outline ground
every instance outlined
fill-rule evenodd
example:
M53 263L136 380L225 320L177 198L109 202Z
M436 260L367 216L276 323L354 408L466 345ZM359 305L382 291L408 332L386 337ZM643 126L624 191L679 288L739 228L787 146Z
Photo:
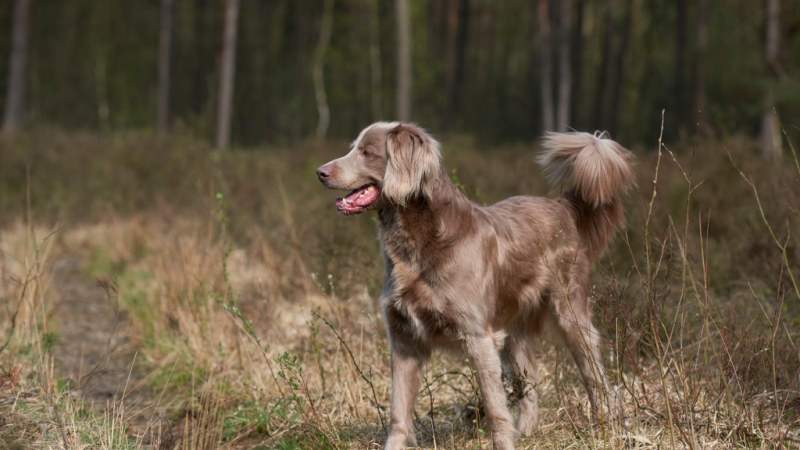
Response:
M108 404L124 401L128 412L124 418L132 436L147 436L148 425L153 417L158 418L159 411L155 409L155 400L149 384L142 373L141 364L136 364L136 349L130 339L130 322L119 308L117 296L108 280L93 280L81 271L80 261L68 258L55 262L53 269L60 280L59 300L53 311L58 338L53 350L56 366L62 378L68 380L71 389L79 393L94 412L101 413L108 409ZM107 289L98 284L106 284ZM145 437L145 442L149 442L149 437Z

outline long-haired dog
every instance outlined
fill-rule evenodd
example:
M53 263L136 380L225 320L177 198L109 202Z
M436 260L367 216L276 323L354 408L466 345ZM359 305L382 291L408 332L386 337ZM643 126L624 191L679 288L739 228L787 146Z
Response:
M349 216L377 209L379 234L386 271L380 301L390 340L392 376L391 424L385 450L398 450L416 442L411 419L423 365L435 347L465 353L477 376L483 407L492 432L495 450L514 449L517 431L528 436L538 425L537 382L537 365L531 342L548 322L553 324L577 363L594 412L609 410L615 395L606 385L598 344L598 333L592 324L588 294L590 268L624 219L620 196L633 181L632 154L612 140L586 133L547 133L543 142L546 151L538 157L553 183L572 181L575 187L554 199L528 196L516 196L485 208L470 202L450 180L441 162L440 145L428 133L412 124L378 122L361 131L348 154L317 169L318 179L329 189L353 191L336 201L338 212ZM502 378L503 368L515 379L522 379L529 388L520 403L516 430L507 406Z

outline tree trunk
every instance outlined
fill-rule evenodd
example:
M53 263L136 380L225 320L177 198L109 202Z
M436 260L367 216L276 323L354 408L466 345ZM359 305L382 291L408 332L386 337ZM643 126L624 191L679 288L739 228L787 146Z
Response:
M292 24L284 28L284 39L295 44L293 49L286 51L292 51L295 56L295 63L292 68L293 84L292 82L293 98L291 102L292 112L296 119L291 121L291 136L293 140L301 139L306 134L304 120L297 120L301 106L305 102L307 83L306 75L308 71L309 49L311 45L309 39L312 27L305 8L306 2L292 1L287 4L287 21Z
M456 63L455 76L455 97L453 107L457 110L459 103L458 93L464 76L464 67L470 18L470 0L460 0L459 17L459 25L457 41Z
M595 94L594 115L593 126L599 129L605 128L606 124L604 117L607 112L606 101L607 93L608 75L611 57L614 29L614 17L613 13L616 5L614 0L607 0L605 16L605 26L603 42L603 53L598 78L598 86Z
M582 33L584 12L584 0L578 0L576 7L576 20L573 38L572 74L571 103L571 113L570 120L574 128L578 123L579 117L578 110L583 105L578 103L580 98L581 90L582 58L582 49L583 37Z
M382 82L381 63L379 39L379 12L377 0L368 0L369 14L369 46L371 70L371 102L372 116L374 121L380 121L382 118Z
M332 30L333 12L334 0L325 0L323 14L321 21L319 40L315 54L313 70L312 69L315 93L319 118L316 132L317 138L323 138L326 136L330 120L330 114L324 82L324 72L323 68L325 55L330 41Z
M572 16L572 0L561 0L559 34L559 73L558 109L557 128L558 132L567 132L570 118L571 78L570 39Z
M458 94L463 76L463 70L469 20L469 0L447 0L447 29L445 55L445 73L446 99L442 127L444 132L450 131L459 100Z
M220 77L218 99L216 149L226 149L230 142L230 128L232 116L232 107L234 87L236 56L236 43L238 27L239 0L226 0L224 12L223 38L222 47Z
M445 106L442 117L442 129L445 133L449 132L451 125L456 92L455 86L456 80L457 50L457 40L459 24L458 4L458 0L445 0L446 8L446 28L444 60L445 66L445 91L446 93Z
M782 155L780 130L774 111L774 99L771 91L767 90L764 99L764 105L765 109L762 118L760 144L762 157L776 162L781 160ZM779 16L780 12L780 0L767 0L766 46L766 64L771 78L777 78L778 61L780 28Z
M97 108L98 122L101 130L107 132L111 130L110 119L110 111L109 92L107 78L107 68L109 45L98 45L95 58L95 94L97 101Z
M397 40L398 67L397 74L397 119L401 121L409 121L411 114L411 95L412 81L411 42L410 19L408 8L408 0L395 0L397 20L397 31L398 35Z
M632 25L632 18L633 0L626 0L625 16L622 31L619 51L617 58L616 76L612 92L609 116L609 121L608 130L612 137L616 137L617 129L618 113L622 84L624 77L625 70L624 63L627 50L630 33L630 29Z
M686 111L684 86L686 59L687 14L688 5L686 0L676 0L677 5L676 34L674 89L675 116L679 127L684 124Z
M538 12L541 46L541 86L543 121L543 132L554 131L554 109L553 105L552 72L551 41L551 35L549 14L548 7L548 0L538 0Z
M174 4L175 0L161 0L161 8L158 71L157 128L160 133L166 133L169 128L169 113L170 79L172 54L172 36Z
M10 61L9 66L8 85L2 129L2 133L11 133L18 129L24 119L25 111L25 102L27 78L27 61L28 55L30 0L14 0Z
M444 12L447 6L445 1L437 0L430 0L428 3L427 13L428 39L427 43L431 54L439 56L439 55L443 54L444 49L441 33Z
M216 82L217 72L213 77L209 77L207 63L205 59L207 46L203 37L212 34L219 34L219 27L210 27L205 20L201 19L203 12L207 10L207 0L197 0L190 15L191 31L187 52L191 56L187 58L191 68L191 79L190 110L194 114L205 119L205 129L208 133L209 139L213 140L215 131L213 121L217 102L216 95L216 85L209 84L209 78ZM217 47L214 52L214 66L218 71L219 61L219 51Z
M705 112L706 102L706 53L708 38L708 18L709 10L708 0L698 0L697 6L698 10L696 31L697 37L697 45L695 61L695 79L693 108L692 115L697 118L696 125L698 134L705 136L708 132L701 115Z

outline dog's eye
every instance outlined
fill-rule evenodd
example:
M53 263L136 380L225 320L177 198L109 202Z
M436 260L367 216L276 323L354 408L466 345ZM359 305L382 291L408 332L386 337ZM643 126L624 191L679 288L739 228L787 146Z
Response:
M365 156L370 156L373 154L369 149L368 147L364 147L366 148L362 149L362 155Z

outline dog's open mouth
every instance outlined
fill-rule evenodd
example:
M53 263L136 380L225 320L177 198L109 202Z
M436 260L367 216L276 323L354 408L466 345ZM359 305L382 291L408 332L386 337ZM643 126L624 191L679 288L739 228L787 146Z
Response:
M358 214L369 210L377 202L381 195L381 191L377 185L371 184L357 189L353 191L345 197L336 199L335 203L339 212L346 215Z

